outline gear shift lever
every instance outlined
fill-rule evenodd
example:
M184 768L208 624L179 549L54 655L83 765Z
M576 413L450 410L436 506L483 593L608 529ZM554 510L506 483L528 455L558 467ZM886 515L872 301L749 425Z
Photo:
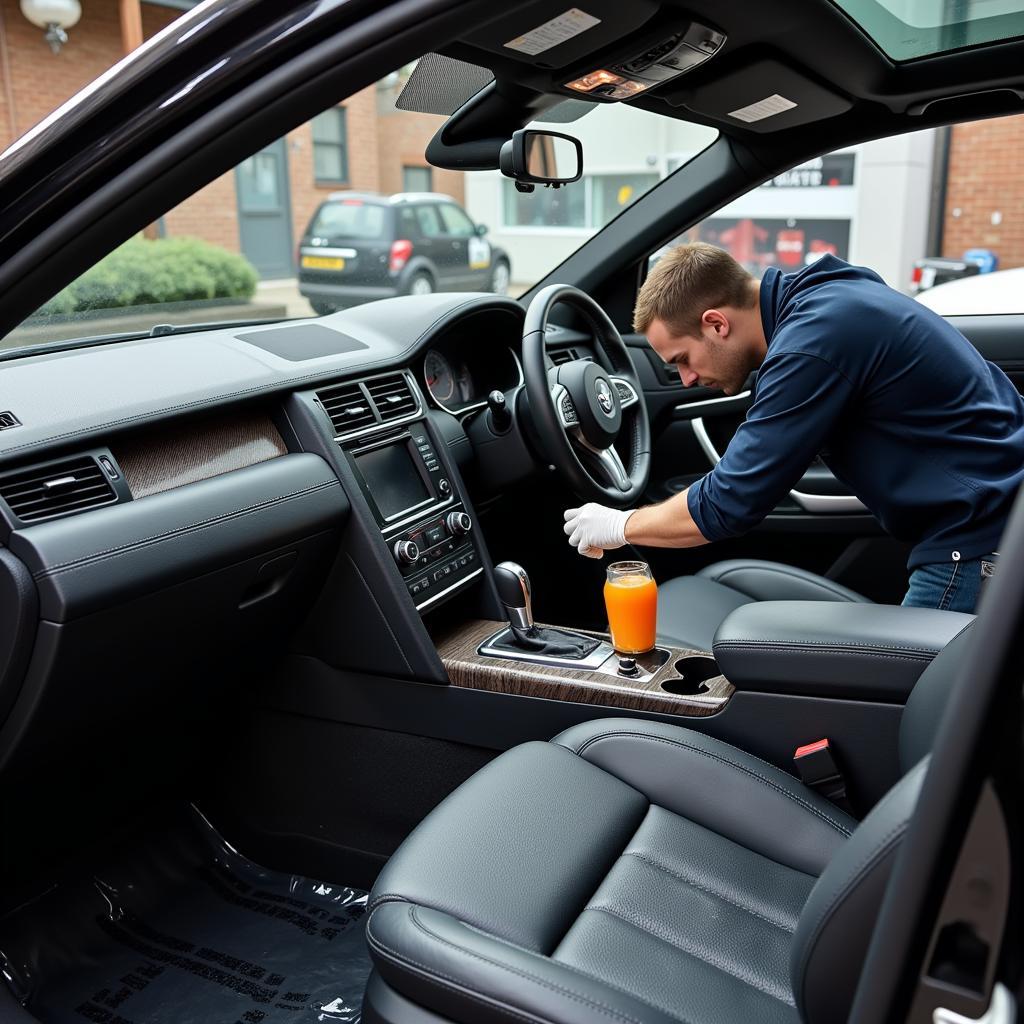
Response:
M532 635L535 631L532 608L531 587L528 574L517 562L505 561L496 566L494 570L495 580L499 596L504 606L512 630L518 637L520 630Z
M571 660L584 658L599 645L600 641L560 629L536 627L533 616L531 587L528 574L518 563L506 561L497 565L493 571L499 596L505 608L514 642L499 642L494 646L507 649L510 653L521 650L544 654L552 658L562 658Z

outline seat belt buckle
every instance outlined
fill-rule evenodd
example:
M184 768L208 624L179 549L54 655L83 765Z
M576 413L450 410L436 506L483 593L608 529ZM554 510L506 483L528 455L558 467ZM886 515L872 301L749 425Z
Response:
M804 784L846 811L850 811L845 780L832 752L829 740L825 738L796 748L793 759L799 776Z

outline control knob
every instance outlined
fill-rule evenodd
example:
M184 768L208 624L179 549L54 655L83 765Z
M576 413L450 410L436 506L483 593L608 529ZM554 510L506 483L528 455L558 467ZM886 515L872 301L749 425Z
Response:
M398 540L394 546L394 555L399 562L408 565L412 565L418 560L420 552L418 546L414 541L408 540Z
M447 515L446 522L449 532L453 535L459 536L468 534L472 529L472 519L467 513L459 511L453 511Z

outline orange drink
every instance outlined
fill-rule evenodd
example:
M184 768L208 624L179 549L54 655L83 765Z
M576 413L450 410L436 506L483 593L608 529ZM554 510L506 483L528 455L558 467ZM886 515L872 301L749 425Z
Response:
M632 654L642 653L655 648L656 633L657 586L646 563L638 561L622 561L608 565L604 594L613 646L619 653Z

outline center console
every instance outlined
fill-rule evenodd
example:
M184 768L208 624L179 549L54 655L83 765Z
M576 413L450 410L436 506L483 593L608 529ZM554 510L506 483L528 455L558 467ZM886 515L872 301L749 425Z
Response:
M403 427L345 443L343 451L418 611L424 610L484 572L473 534L474 524L435 451L430 436L420 421Z

